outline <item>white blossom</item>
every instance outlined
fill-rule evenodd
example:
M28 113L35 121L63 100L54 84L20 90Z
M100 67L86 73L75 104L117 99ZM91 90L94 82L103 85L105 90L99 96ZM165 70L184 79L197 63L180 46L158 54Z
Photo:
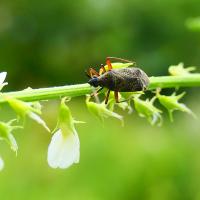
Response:
M4 83L7 73L7 72L1 72L0 75L0 90L6 85L9 83L5 82Z
M52 137L51 141L49 145L48 150L47 160L50 167L55 168L63 168L61 169L67 168L73 164L73 163L77 163L79 162L80 152L80 145L79 138L74 125L76 123L85 123L83 122L74 120L71 114L71 112L69 108L65 103L67 100L67 98L63 98L61 102L59 111L58 122L56 127L56 131Z
M49 145L48 150L48 156L47 158L49 166L53 168L67 168L73 164L73 163L77 163L79 162L80 152L80 144L79 140L78 135L75 129L74 128L74 132L70 132L66 137L62 132L60 128L53 136Z
M0 171L3 170L4 166L4 162L2 158L0 156Z

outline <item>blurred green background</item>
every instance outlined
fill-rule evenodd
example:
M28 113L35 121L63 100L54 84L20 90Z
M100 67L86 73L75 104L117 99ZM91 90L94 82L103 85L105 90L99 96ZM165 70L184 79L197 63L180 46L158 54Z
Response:
M19 90L30 86L34 88L79 83L85 83L87 79L84 74L84 70L90 66L96 67L105 62L105 56L115 56L137 61L138 65L150 75L166 75L168 66L182 61L187 65L199 66L200 62L200 33L187 30L184 22L190 17L197 17L200 13L200 5L199 0L153 0L149 1L141 0L100 0L78 0L74 1L60 0L55 1L39 0L1 0L0 5L0 70L8 72L7 80L9 84L3 91ZM171 200L175 199L196 200L200 199L200 119L195 120L183 113L175 113L175 123L170 123L166 115L164 124L161 128L151 127L145 120L140 118L134 113L129 116L122 113L125 117L125 128L120 127L119 122L109 118L103 127L86 109L83 98L76 98L69 105L76 119L86 121L87 124L77 126L81 144L81 158L80 163L66 170L54 170L48 167L46 160L47 149L50 139L50 135L34 122L27 120L24 131L16 131L15 135L19 145L18 157L13 153L5 143L1 142L0 151L5 163L5 169L0 174L0 199L7 200L14 199L31 199L52 200L56 199L79 200L130 200ZM44 102L43 116L51 129L55 127L58 101ZM199 89L188 89L188 94L184 101L200 118L199 100L200 101ZM8 107L2 107L0 115L1 120L14 118L14 114Z

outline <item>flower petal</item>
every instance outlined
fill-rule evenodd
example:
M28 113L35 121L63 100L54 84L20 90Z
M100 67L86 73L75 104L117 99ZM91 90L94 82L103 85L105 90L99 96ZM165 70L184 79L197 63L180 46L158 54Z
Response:
M75 131L71 133L64 137L60 129L52 136L52 138L48 148L48 158L47 156L48 164L53 168L67 168L73 164L74 163L78 163L79 161L80 151L79 153L80 148L80 144L77 132L74 130Z
M8 72L1 72L0 75L0 85L3 84L4 81L6 77L7 73Z
M8 134L8 139L12 150L17 153L18 147L17 143L13 135L12 134Z
M28 116L44 127L49 133L50 131L50 130L46 124L44 120L42 120L40 116L33 112L29 112L28 115Z
M2 158L0 156L0 171L3 170L4 166L4 162Z

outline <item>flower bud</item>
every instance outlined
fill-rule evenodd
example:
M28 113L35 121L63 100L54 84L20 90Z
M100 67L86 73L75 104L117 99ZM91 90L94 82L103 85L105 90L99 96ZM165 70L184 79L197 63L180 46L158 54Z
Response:
M100 103L101 104L97 103L95 103L88 100L90 100L90 96L87 96L86 99L86 103L88 110L102 122L104 122L104 118L113 117L119 119L122 123L123 126L123 116L120 115L108 109L107 108L104 102Z
M35 104L27 103L20 100L9 97L10 96L2 96L6 99L9 104L13 109L20 117L24 119L27 115L29 117L41 125L49 132L51 132L50 131L46 124L39 115L41 115L41 110L35 107Z
M14 120L16 119L12 120L6 123L4 122L0 122L0 139L5 140L10 146L13 151L17 152L18 148L18 146L14 137L12 134L12 131L19 128L23 128L19 126L12 126L12 123L17 120Z
M120 103L116 103L114 95L114 92L110 92L110 97L108 102L108 106L110 111L114 111L114 107L116 106L123 110L123 111L127 110L129 115L130 114L131 114L133 110L131 106L130 105L130 100L133 98L128 97L128 99L127 100L123 98L121 94L120 93L118 94Z
M173 111L178 110L184 112L185 112L192 115L193 117L197 117L194 114L185 104L177 102L185 95L185 92L182 93L176 96L174 92L171 96L161 95L158 91L157 94L157 98L158 98L160 103L168 110L169 116L171 121L173 121Z
M177 64L179 65L170 66L168 70L171 75L174 76L178 76L191 75L191 72L195 70L197 68L193 66L185 68L184 69L184 64L182 63Z
M147 99L145 101L140 99L138 95L137 97L134 98L134 102L135 108L138 113L140 117L145 117L149 121L151 125L153 125L157 124L159 127L162 123L162 117L161 115L162 111L156 108L153 104L156 98L157 97L153 97L151 100Z

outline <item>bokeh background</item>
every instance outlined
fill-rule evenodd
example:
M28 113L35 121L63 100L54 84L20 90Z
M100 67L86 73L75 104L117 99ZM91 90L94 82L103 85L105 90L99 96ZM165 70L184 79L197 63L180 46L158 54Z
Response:
M166 75L169 65L184 62L186 66L200 66L200 32L195 32L187 29L185 23L188 18L200 16L200 5L199 0L153 0L149 1L141 0L78 0L74 1L60 0L53 1L41 0L0 0L0 71L8 71L7 80L9 84L3 91L19 90L29 87L35 88L80 83L85 83L87 79L84 74L85 69L90 66L96 67L105 62L105 56L115 56L133 60L151 76ZM0 174L0 199L9 200L27 199L50 200L58 199L75 200L161 200L196 200L200 199L200 120L195 120L183 113L175 113L175 121L171 124L166 114L163 126L159 128L150 126L146 120L138 117L136 113L129 115L120 111L125 117L125 127L121 127L117 120L109 119L103 125L88 113L83 98L77 98L70 102L70 107L75 118L88 123L77 127L81 143L81 159L79 165L74 165L66 170L54 170L48 167L46 160L47 149L50 139L50 135L34 122L27 120L23 131L16 131L15 135L19 145L19 149L17 157L4 142L1 142L0 151L5 163L5 169ZM50 128L55 128L58 102L52 101L43 103L43 116ZM184 101L196 114L200 118L200 96L198 88L187 89L187 95ZM14 118L14 114L8 107L2 106L0 114L0 120L8 120Z

